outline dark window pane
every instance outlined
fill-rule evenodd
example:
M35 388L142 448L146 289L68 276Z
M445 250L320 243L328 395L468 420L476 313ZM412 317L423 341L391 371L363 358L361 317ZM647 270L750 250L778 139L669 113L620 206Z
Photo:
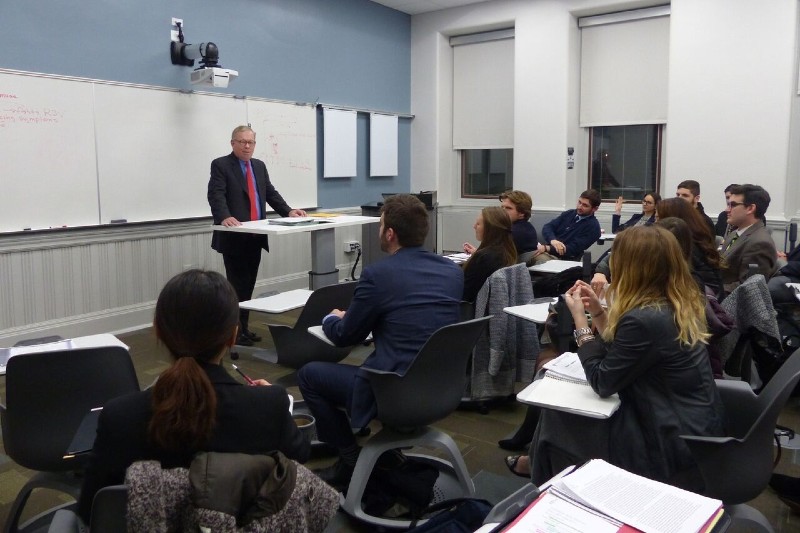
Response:
M622 195L625 200L639 201L647 191L657 191L659 187L660 171L661 125L631 125L629 126L612 126L591 128L590 149L591 164L589 170L589 186L600 191L603 200L612 200Z
M478 150L462 150L462 197L495 197L507 190L513 188L513 149L480 149Z

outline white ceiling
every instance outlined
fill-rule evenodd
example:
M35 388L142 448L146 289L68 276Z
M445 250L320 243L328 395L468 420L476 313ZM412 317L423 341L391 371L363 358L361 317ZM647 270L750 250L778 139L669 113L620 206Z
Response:
M472 4L490 1L492 0L371 0L375 2L396 10L412 15Z

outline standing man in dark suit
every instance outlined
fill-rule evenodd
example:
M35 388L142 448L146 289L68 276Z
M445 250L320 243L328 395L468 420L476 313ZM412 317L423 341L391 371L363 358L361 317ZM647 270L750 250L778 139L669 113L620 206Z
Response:
M256 133L248 126L237 126L232 133L231 140L232 154L212 160L207 195L215 224L231 227L240 226L241 222L264 219L267 204L284 217L306 216L305 211L291 208L271 183L266 166L263 161L252 158L256 143ZM269 251L267 235L214 231L212 239L212 248L222 254L227 278L235 289L240 302L251 299L259 268L262 249ZM249 331L248 326L249 310L240 310L240 329L236 344L250 346L255 342L260 341L261 337Z
M429 226L427 212L423 203L412 195L402 194L387 198L382 209L379 232L381 247L389 256L365 268L356 287L350 307L346 310L333 309L323 320L323 331L336 346L348 346L360 343L372 332L376 350L366 358L363 367L403 374L426 341L439 328L457 322L464 281L462 270L451 261L422 248ZM334 465L315 473L340 491L348 485L360 451L350 427L364 428L377 413L374 396L365 372L356 366L323 362L310 362L298 371L298 383L303 397L315 418L319 439L337 448L340 458ZM343 411L339 408L345 408L350 418Z
M750 184L735 185L730 191L730 197L727 203L728 223L737 229L729 234L722 246L722 254L727 266L721 271L725 292L729 293L748 277L748 264L756 264L758 268L757 273L763 274L767 281L775 272L777 252L771 236L762 221L770 202L770 196L762 187Z

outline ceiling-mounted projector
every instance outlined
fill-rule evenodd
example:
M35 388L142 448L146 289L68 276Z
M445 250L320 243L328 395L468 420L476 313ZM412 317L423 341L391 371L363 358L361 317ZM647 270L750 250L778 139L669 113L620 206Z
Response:
M238 77L238 71L224 68L218 63L219 51L217 46L212 42L196 44L186 44L182 42L171 42L170 51L172 65L194 66L194 59L200 59L200 67L190 73L190 83L222 88L227 88L230 81Z
M228 87L229 82L235 79L238 75L238 71L217 67L205 67L192 71L190 75L190 82L193 84L200 84L223 88Z

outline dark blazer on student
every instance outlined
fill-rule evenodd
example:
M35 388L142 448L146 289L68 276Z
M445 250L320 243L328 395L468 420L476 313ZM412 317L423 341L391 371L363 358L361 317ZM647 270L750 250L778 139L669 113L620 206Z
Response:
M716 228L714 223L712 219L705 213L704 208L701 202L697 203L696 208L701 215L705 220L711 232L712 236L716 234Z
M722 245L722 254L728 266L722 270L722 278L725 290L728 294L737 286L747 278L749 263L758 265L757 273L763 274L767 280L776 272L777 251L771 236L766 228L760 220L757 220L734 241L738 231L732 231Z
M584 251L590 247L601 236L600 225L594 214L587 216L576 222L577 209L572 209L566 211L543 226L542 232L544 241L547 245L554 239L561 241L566 247L566 252L561 256L553 250L549 253L558 259L569 260L580 260Z
M240 160L232 153L212 161L207 196L212 213L214 224L219 224L228 217L233 217L241 222L250 221L250 202L247 182L241 168ZM288 216L291 208L271 183L266 166L263 161L253 158L250 161L256 183L261 209L261 218L265 217L267 203L281 216ZM266 235L213 231L212 248L222 254L237 255L245 249L254 247L268 250L268 240Z
M362 366L370 368L403 374L426 341L437 329L458 321L464 278L461 269L450 260L419 247L403 247L392 255L365 268L357 284L352 301L343 319L334 316L326 319L323 324L324 333L337 346L355 345L364 340L371 330L375 343L375 351L367 357ZM376 414L375 401L365 371L359 370L355 378L350 409L352 427L364 427Z
M505 264L505 254L502 246L488 246L484 248L477 250L470 259L464 266L464 283L462 300L469 302L474 302L478 293L488 278L495 272L503 267L510 266Z
M137 460L159 460L164 468L188 467L196 451L209 451L260 454L275 450L281 451L290 458L303 462L309 458L310 444L307 438L299 431L288 410L289 402L286 390L279 386L244 386L229 375L221 365L203 364L203 368L209 377L217 395L217 417L210 441L199 450L184 449L177 453L167 451L148 442L147 427L152 415L152 390L146 390L111 400L104 407L99 419L96 439L86 471L78 508L79 515L88 523L93 498L97 491L106 486L123 483L127 467Z
M517 220L512 223L512 236L518 255L536 250L538 245L538 237L536 229L529 221L523 220Z
M616 234L619 231L626 229L626 228L635 226L644 215L643 213L636 213L632 217L623 224L620 225L621 215L616 214L612 214L612 233ZM655 213L649 217L649 219L645 223L645 225L652 225L655 221Z
M701 280L703 285L709 287L714 293L718 300L722 300L724 296L724 291L721 270L713 267L709 264L707 259L702 250L698 246L693 246L691 254L691 268L694 275Z

